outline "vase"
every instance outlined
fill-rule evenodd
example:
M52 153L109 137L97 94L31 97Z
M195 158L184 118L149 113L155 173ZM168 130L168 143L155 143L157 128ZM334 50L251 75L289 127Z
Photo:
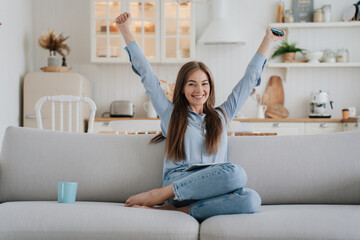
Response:
M66 58L64 57L62 57L62 65L63 67L67 67Z
M293 52L288 52L284 54L283 53L283 58L284 62L293 62L295 59L295 54L297 53Z
M50 50L50 56L48 58L48 66L59 66L59 61L56 55L56 51L54 50Z

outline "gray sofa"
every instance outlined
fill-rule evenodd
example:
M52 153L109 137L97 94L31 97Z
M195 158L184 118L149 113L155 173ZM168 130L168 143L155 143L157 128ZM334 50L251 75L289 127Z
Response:
M14 127L9 127L5 134L0 159L0 240L17 239L35 240L70 239L92 240L99 239L268 239L360 239L360 131L308 136L229 137L229 161L244 166L248 175L248 186L254 189L261 195L263 203L259 213L253 214L216 216L208 219L200 224L189 215L179 212L129 208L123 207L123 202L131 195L161 186L162 165L164 144L148 145L151 135L125 136L120 135L63 133L44 130ZM58 181L79 181L77 200L76 204L60 204L56 202Z

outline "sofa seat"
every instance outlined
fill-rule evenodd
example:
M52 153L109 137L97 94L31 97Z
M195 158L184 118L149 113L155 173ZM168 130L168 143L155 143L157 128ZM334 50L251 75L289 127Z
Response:
M207 219L201 224L200 235L201 240L251 239L252 240L283 240L288 239L295 240L306 239L319 240L317 239L328 240L350 240L360 239L360 205L264 205L257 214L232 215L224 216L217 216Z
M0 240L16 239L37 240L43 239L50 240L54 239L73 240L124 239L198 239L199 229L199 223L192 217L184 213L173 211L166 211L146 209L129 208L123 207L123 204L115 203L93 202L77 202L74 204L61 204L51 201L31 201L27 202L8 202L0 204Z

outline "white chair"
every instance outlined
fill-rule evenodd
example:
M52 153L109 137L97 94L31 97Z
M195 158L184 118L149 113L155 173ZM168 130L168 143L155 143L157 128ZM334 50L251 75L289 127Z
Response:
M135 120L128 120L110 121L109 126L117 133L115 134L119 134L119 132L123 132L127 135L130 131L135 133L135 135L139 134L139 132L144 132L144 134L149 134L150 131L154 131L157 133L155 134L160 133L161 129L160 124L160 120L137 120L133 119Z
M37 123L39 129L43 129L41 113L41 108L44 102L51 101L51 129L55 131L55 102L59 102L60 106L59 114L60 126L60 131L64 131L64 113L63 106L66 102L68 106L68 132L72 132L72 103L75 102L76 104L76 132L79 132L79 126L80 118L79 120L80 106L80 102L85 102L89 104L90 108L90 115L88 127L88 133L92 132L94 122L95 114L97 108L95 102L91 99L87 97L83 97L66 95L60 95L56 96L45 96L39 99L36 103L35 107Z

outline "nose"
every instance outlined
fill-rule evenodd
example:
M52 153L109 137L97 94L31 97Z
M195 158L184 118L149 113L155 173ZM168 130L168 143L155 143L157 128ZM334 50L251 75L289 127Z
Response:
M204 87L200 84L198 84L196 88L197 93L198 92L202 92L203 88Z

